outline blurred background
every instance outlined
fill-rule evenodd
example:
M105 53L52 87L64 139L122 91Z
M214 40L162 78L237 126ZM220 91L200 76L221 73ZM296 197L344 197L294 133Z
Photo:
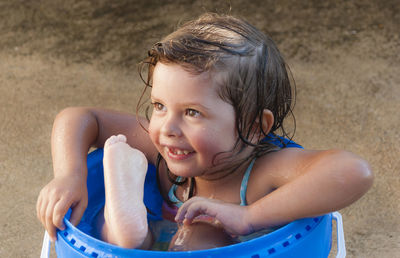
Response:
M294 139L308 149L342 148L356 153L369 161L376 176L373 188L360 200L351 206L340 211L343 216L346 244L348 257L399 257L400 253L400 161L399 157L400 97L400 3L396 0L371 0L359 1L345 0L309 1L255 1L234 0L228 1L148 0L144 1L66 0L0 1L0 257L39 257L44 230L36 217L35 205L39 191L52 177L50 142L52 123L56 114L66 106L98 106L134 113L141 84L137 71L137 64L146 54L151 45L174 30L180 24L207 11L230 14L244 18L274 39L290 67L297 85L297 101L295 109L297 128Z

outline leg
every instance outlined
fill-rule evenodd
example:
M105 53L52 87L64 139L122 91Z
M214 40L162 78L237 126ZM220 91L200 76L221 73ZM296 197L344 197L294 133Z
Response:
M145 248L150 245L151 241L150 231L148 230L147 217L147 212L143 202L143 196L144 182L147 169L147 161L144 155L139 151L130 147L126 142L126 138L122 135L110 137L106 142L104 148L104 160L103 158L104 172L105 192L106 198L105 202L104 213L100 213L98 221L100 235L102 240L127 248L136 248L140 247Z
M208 249L230 245L237 242L221 228L208 222L199 221L191 224L187 225L180 226L177 232L174 236L170 243L169 250L172 251L177 251L200 250Z

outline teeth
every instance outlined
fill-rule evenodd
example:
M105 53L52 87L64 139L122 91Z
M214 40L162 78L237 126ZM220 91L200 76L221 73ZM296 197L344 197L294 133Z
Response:
M171 150L173 151L169 150L176 155L186 155L190 153L190 151L186 150Z

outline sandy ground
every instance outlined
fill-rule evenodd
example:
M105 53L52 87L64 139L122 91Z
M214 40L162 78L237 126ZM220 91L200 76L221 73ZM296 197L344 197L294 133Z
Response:
M400 168L400 135L398 131L400 123L400 4L397 0L335 1L183 1L104 1L74 0L10 1L0 0L0 221L0 257L38 257L42 243L43 229L36 218L35 204L39 190L53 177L49 142L53 118L63 107L81 105L99 106L133 112L141 84L136 73L136 63L145 56L150 45L173 30L181 22L207 11L229 12L242 16L273 37L290 65L297 84L297 101L295 112L297 122L296 141L311 149L343 148L355 152L369 161L376 176L374 186L360 201L341 211L343 217L348 257L400 257L400 179L398 175Z

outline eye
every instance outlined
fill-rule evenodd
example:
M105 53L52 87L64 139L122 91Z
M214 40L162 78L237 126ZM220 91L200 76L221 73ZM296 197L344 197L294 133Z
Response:
M196 117L200 116L200 112L196 110L192 109L187 109L185 113L187 114L185 115L192 117Z
M153 102L152 104L155 110L158 111L163 111L165 110L165 106L162 104L158 102Z

